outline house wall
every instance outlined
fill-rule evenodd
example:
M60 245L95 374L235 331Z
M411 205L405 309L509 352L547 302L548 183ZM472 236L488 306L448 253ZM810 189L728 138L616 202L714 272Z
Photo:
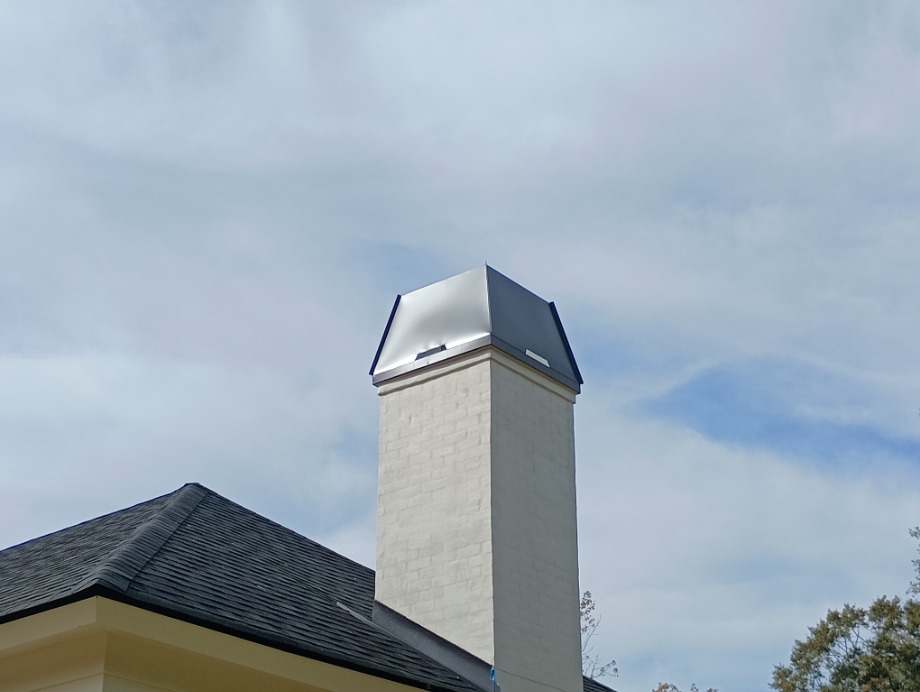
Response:
M14 654L0 657L0 689L4 692L26 692L34 690L53 690L57 692L99 692L103 691L106 636L99 631L79 637L57 637L38 647L20 650Z
M241 692L410 692L413 688L248 641L100 597L95 597L0 625L0 692L33 692L41 690L61 692Z

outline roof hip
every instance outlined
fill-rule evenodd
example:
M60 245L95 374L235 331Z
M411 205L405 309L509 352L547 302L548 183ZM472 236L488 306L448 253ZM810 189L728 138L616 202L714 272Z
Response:
M126 594L132 582L148 563L162 549L175 533L192 514L209 492L206 488L196 483L188 483L170 496L165 507L135 529L130 538L122 545L92 573L75 586L74 593L92 586L101 586Z

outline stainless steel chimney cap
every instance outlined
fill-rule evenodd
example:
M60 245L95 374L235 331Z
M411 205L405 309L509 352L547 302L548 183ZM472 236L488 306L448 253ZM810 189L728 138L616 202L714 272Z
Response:
M492 268L485 265L397 297L370 371L375 385L431 364L489 345L540 371L578 393L583 382L554 304L544 300Z

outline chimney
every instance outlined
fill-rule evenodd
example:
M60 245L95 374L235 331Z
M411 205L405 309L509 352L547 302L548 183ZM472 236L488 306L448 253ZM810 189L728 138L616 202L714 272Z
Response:
M491 664L502 692L582 691L577 550L573 406L582 381L555 307L486 265L397 297L371 370L381 401L377 537L376 600L383 606Z

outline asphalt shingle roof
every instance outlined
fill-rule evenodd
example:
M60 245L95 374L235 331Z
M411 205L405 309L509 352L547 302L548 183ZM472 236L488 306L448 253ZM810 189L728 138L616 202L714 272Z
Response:
M197 484L189 484L172 493L33 540L0 552L0 623L95 595L102 595L285 650L426 689L458 692L480 689L447 668L395 638L371 622L374 592L374 571L340 555ZM599 692L610 689L586 679L585 692Z

